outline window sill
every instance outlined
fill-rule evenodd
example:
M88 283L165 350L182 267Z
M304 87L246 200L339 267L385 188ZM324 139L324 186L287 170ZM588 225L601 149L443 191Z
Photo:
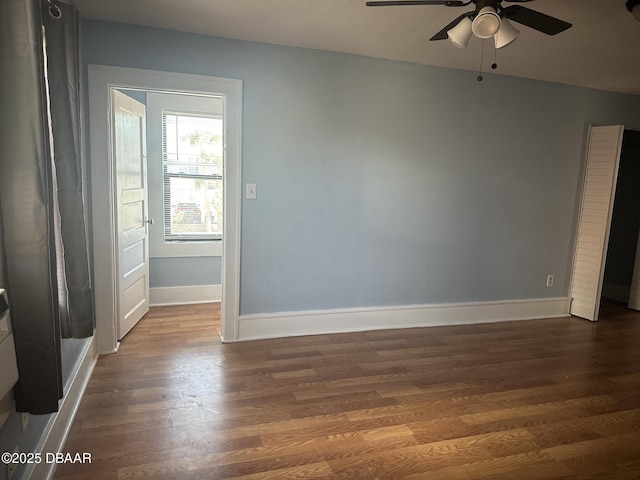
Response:
M222 241L177 241L158 244L150 244L150 258L173 257L199 257L222 256Z

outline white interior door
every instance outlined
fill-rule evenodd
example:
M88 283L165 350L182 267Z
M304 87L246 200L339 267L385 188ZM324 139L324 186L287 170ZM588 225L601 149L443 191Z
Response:
M594 321L598 318L611 221L624 127L618 126L590 127L586 164L586 168L577 234L577 242L574 260L571 290L571 300L570 314Z
M112 90L112 119L113 149L116 167L117 241L118 315L118 339L122 339L149 310L149 273L147 184L146 161L145 105L116 90Z

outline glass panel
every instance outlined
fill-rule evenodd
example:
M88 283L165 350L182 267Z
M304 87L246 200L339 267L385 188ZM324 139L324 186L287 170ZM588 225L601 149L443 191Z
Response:
M223 196L222 179L195 178L177 177L170 176L168 181L170 219L165 234L170 236L175 235L206 235L220 238L222 234L223 204Z

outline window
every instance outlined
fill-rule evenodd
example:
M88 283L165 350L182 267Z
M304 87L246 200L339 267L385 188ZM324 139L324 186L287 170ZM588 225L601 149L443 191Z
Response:
M164 233L165 241L202 240L221 240L223 225L223 170L224 164L223 121L222 116L163 111L162 118L162 135Z

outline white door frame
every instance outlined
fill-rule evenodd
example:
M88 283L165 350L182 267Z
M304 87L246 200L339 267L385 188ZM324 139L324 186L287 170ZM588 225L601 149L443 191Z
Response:
M241 142L242 80L119 67L96 65L88 65L90 152L93 250L92 248L97 353L111 353L117 351L117 315L118 289L116 267L115 183L115 171L109 135L110 89L115 88L221 95L225 98L225 123L234 126L225 133L226 143L224 193L225 197L224 206L225 227L223 232L221 333L223 341L237 341L239 309L241 202Z

